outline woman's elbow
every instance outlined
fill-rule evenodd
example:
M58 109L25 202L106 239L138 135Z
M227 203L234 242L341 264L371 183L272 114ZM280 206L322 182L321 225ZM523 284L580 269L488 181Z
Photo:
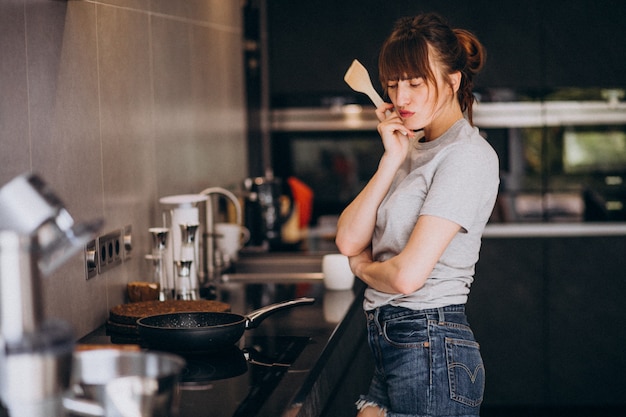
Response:
M339 252L344 255L348 257L351 257L356 256L363 252L363 249L359 249L356 245L342 244L336 244L337 247Z
M340 253L344 255L349 257L358 255L363 252L365 248L357 242L353 241L354 240L347 239L338 234L335 239L335 243Z
M413 271L401 271L401 270L397 272L396 278L393 283L394 290L400 294L406 295L411 294L417 291L423 287L425 283L426 279L416 275Z
M424 284L423 283L409 282L404 282L400 283L397 283L394 285L395 289L398 294L407 295L409 295L417 291L422 288Z

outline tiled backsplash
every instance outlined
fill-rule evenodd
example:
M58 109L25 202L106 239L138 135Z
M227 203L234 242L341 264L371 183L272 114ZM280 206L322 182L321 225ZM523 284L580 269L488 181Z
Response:
M118 0L96 1L3 0L0 6L0 185L23 172L36 171L56 191L76 221L103 217L106 222L103 233L129 225L133 228L133 256L121 266L86 281L83 256L76 256L52 276L44 280L45 316L71 321L78 338L105 322L111 307L124 301L126 282L146 279L149 264L143 259L150 247L148 227L162 223L158 198L165 195L195 193L209 186L228 185L246 177L245 97L243 81L241 4L237 1L209 0Z

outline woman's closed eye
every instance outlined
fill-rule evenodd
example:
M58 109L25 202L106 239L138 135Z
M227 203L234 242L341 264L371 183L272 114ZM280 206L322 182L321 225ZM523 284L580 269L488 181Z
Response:
M421 86L424 84L424 80L421 78L415 78L410 80L410 86L414 88L416 88Z
M400 82L407 83L408 83L411 88L418 88L424 85L424 79L420 77L421 78L415 78L398 81L391 81L387 83L387 89L397 89Z

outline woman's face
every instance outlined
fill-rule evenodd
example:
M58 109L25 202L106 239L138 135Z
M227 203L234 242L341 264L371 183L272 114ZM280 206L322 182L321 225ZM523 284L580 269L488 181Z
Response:
M437 80L436 84L429 82L424 78L410 78L387 82L387 93L395 107L395 110L400 117L407 128L414 130L427 128L438 120L439 118L448 114L447 112L454 111L455 95L449 82L440 75L440 72L433 68L433 73L436 74Z

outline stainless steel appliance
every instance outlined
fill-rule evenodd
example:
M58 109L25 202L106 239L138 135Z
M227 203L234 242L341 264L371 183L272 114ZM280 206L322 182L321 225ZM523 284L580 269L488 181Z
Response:
M244 180L244 194L245 198L244 211L245 223L250 232L250 239L249 244L253 246L265 246L270 250L282 249L283 245L282 232L282 227L293 212L293 202L290 196L289 187L284 184L281 178L277 178L272 175L267 175L264 177L248 178ZM287 199L287 209L283 210L283 199Z
M146 352L109 349L91 349L77 352L73 356L71 383L71 392L64 398L63 405L74 415L97 417L172 417L178 414L178 382L185 362L180 356L159 352Z
M93 237L102 224L100 220L76 225L60 200L38 175L26 174L14 179L0 189L0 399L11 417L53 417L63 415L61 400L63 393L68 388L74 340L71 328L67 323L52 319L44 320L41 310L42 298L40 283L41 277L49 274L75 253L83 249L85 243Z

